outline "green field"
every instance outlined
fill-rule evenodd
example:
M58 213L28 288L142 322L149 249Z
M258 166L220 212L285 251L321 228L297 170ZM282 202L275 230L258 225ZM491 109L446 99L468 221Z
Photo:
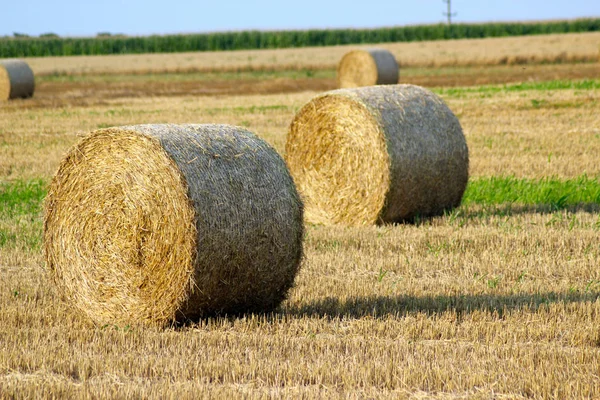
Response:
M566 21L555 21L532 23L501 23L410 26L372 29L343 29L269 32L253 31L140 37L104 36L93 38L29 38L25 37L0 39L0 57L30 57L119 54L167 53L199 51L212 51L324 46L370 43L382 43L453 39L479 38L579 32L594 32L600 30L600 19L581 19Z

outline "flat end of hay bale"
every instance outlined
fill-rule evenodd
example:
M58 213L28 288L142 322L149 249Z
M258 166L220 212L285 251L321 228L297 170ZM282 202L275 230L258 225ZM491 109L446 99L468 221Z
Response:
M113 128L94 132L74 147L62 162L51 184L45 205L44 239L46 262L64 296L97 323L168 321L187 299L186 287L192 283L195 242L194 210L187 196L186 182L176 166L157 140L126 129Z
M46 263L65 297L96 323L137 323L162 325L176 319L195 318L214 314L272 310L283 300L293 283L302 255L302 204L282 159L263 141L244 129L223 125L139 125L99 130L88 135L67 154L52 182L45 202L44 241Z
M8 72L1 64L0 67L0 101L4 101L9 100L10 96L10 78L8 74Z
M349 225L372 224L376 222L379 211L383 207L390 180L389 163L384 135L376 119L364 104L339 92L333 92L317 97L304 106L297 114L290 127L286 148L286 159L301 194L303 194L306 205L305 218L307 222L318 224L344 224Z

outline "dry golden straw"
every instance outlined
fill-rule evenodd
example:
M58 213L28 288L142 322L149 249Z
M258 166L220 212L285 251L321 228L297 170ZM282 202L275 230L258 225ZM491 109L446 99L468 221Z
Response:
M286 145L286 160L305 203L305 219L309 223L358 225L409 220L417 216L432 216L459 205L468 180L468 149L459 121L443 101L429 90L413 85L390 85L338 90L327 92L313 99L302 108L292 121Z
M0 101L18 98L28 98L33 96L35 84L33 72L27 63L21 60L11 59L6 60L0 60Z
M197 318L215 314L234 314L242 312L264 312L277 308L293 284L302 257L303 207L285 163L272 147L245 129L225 125L140 125L105 129L93 132L72 148L63 160L52 182L45 202L44 241L46 263L65 297L98 324L127 323L165 324L177 319Z
M354 50L344 55L338 65L337 72L337 83L339 88L348 88L387 84L397 84L399 80L399 66L393 54L387 50L383 49L370 49L368 50Z

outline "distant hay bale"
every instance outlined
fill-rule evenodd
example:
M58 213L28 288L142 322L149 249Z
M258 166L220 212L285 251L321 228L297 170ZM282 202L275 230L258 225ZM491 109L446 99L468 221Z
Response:
M371 49L367 50L355 50L345 54L338 65L337 72L337 83L339 88L348 88L377 85L392 84L397 84L399 79L399 66L393 54L387 50L383 49Z
M434 216L460 204L468 179L468 149L459 121L443 101L430 91L414 85L392 85L338 90L327 92L314 98L297 113L291 124L286 145L286 160L299 191L305 203L305 220L312 223L354 225L393 222L413 219L417 216Z
M33 96L35 84L33 72L27 63L21 60L11 59L6 60L0 60L0 101L18 98L28 98Z
M165 324L175 320L193 319L211 315L270 311L278 306L292 286L302 257L302 205L284 161L269 145L247 130L226 125L139 125L104 129L92 132L68 152L52 181L45 203L44 232L45 260L62 294L98 324L123 323Z

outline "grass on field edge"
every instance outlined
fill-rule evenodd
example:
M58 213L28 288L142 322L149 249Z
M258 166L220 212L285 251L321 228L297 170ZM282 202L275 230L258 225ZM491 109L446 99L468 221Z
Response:
M516 212L528 212L549 213L563 211L579 211L596 212L600 211L600 178L582 175L573 179L561 179L553 177L538 179L519 179L512 176L498 177L483 177L471 179L464 194L461 207L447 213L450 224L458 218L488 217L494 215L510 215ZM41 249L42 235L42 204L47 192L48 182L43 178L28 180L18 180L7 182L0 182L0 248L6 247L10 248L21 247L31 250ZM479 210L475 212L471 210L473 206L479 206Z
M600 89L600 79L584 79L582 80L557 80L537 82L527 82L499 85L487 85L468 87L444 88L437 88L431 89L436 93L443 96L459 96L468 93L482 93L491 94L505 92L539 91L560 90L595 90Z

